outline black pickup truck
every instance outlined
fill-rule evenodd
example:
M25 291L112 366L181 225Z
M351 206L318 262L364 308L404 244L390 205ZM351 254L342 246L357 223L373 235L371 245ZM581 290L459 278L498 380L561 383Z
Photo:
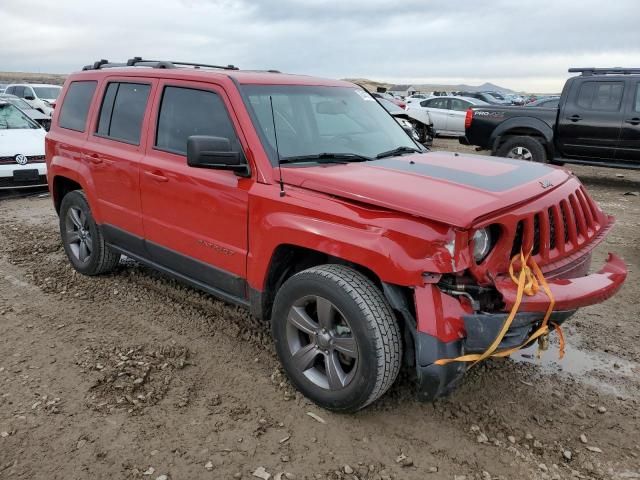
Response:
M558 108L496 106L474 107L468 110L465 122L465 136L460 137L460 143L477 146L479 150L490 150L493 155L541 162L586 164L620 168L640 169L640 69L613 68L609 69L591 68L571 68L568 72L581 74L568 79L562 91Z

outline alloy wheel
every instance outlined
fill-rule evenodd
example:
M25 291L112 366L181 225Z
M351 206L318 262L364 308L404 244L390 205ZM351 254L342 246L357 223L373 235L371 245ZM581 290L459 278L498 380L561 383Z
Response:
M520 146L516 146L510 150L507 156L509 158L531 161L533 159L533 155L530 150L525 147Z
M69 246L70 251L79 262L85 263L90 260L93 249L93 241L90 230L87 216L79 207L72 207L68 209L65 221L65 226L66 240Z
M287 319L286 335L293 366L304 374L306 378L318 387L334 391L345 388L354 379L358 364L358 350L357 343L347 320L333 303L325 298L318 296L307 296L300 299L290 308Z

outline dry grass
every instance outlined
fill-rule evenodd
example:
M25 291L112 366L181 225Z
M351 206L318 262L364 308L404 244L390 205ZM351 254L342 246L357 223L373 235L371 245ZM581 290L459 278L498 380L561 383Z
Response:
M35 73L23 72L0 72L0 83L41 83L63 85L66 75L62 74Z

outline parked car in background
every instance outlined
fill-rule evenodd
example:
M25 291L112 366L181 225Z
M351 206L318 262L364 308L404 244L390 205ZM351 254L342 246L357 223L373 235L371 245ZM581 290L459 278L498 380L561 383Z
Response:
M393 116L413 139L426 146L432 146L435 133L429 113L424 110L406 110L401 108L397 105L383 98L377 98L378 102Z
M46 185L45 140L46 131L39 125L18 108L6 100L0 98L0 189L33 187Z
M515 94L504 94L504 99L509 102L513 105L523 105L524 103L524 99L521 95Z
M441 96L432 98L416 103L410 103L407 107L407 111L411 112L415 110L423 110L428 112L433 123L433 127L437 135L450 136L459 136L464 134L465 125L465 116L467 111L470 107L477 106L490 105L480 99L457 96Z
M431 98L431 95L425 94L414 94L404 98L404 100L406 104L417 102Z
M474 107L468 112L465 135L460 141L490 151L493 155L542 162L587 164L621 168L640 168L640 69L620 68L603 69L585 68L573 68L569 72L582 74L568 79L559 98L558 108L514 107Z
M554 108L558 108L560 99L558 95L553 97L548 97L540 98L537 100L530 102L525 105L528 107L535 107Z
M405 108L407 103L403 101L388 93L384 92L371 92L371 94L375 97L379 99L385 99L395 104L401 108Z
M474 98L480 100L489 104L500 105L510 105L510 102L496 96L496 94L487 92L460 92L460 96L470 98Z
M17 107L30 117L33 120L40 124L44 129L48 131L50 127L51 120L50 116L39 111L35 109L24 100L13 95L4 94L0 94L0 100L5 100Z
M7 87L5 93L13 95L23 99L35 109L50 116L52 115L54 104L61 90L61 86L48 84L12 84Z
M4 93L8 85L9 84L1 83L0 84L0 94Z

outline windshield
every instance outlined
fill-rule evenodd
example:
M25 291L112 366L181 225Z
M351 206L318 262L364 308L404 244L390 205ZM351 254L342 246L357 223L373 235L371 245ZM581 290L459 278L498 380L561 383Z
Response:
M0 129L26 129L41 128L38 124L34 122L20 110L13 105L9 104L0 104Z
M406 114L405 110L401 108L392 102L386 99L382 98L381 98L377 100L379 101L379 102L389 113L394 114L400 114L398 113Z
M267 153L273 165L277 165L276 145L273 126L275 122L280 159L335 153L371 158L381 153L401 147L416 149L416 145L392 117L366 92L360 88L286 85L246 85L241 87L245 102ZM273 103L273 119L271 108L270 97Z
M34 90L37 97L41 99L57 99L58 96L61 90L61 87L57 87L33 87Z
M0 97L0 99L6 100L8 102L23 110L27 109L29 110L33 108L26 102L22 99L17 97Z

